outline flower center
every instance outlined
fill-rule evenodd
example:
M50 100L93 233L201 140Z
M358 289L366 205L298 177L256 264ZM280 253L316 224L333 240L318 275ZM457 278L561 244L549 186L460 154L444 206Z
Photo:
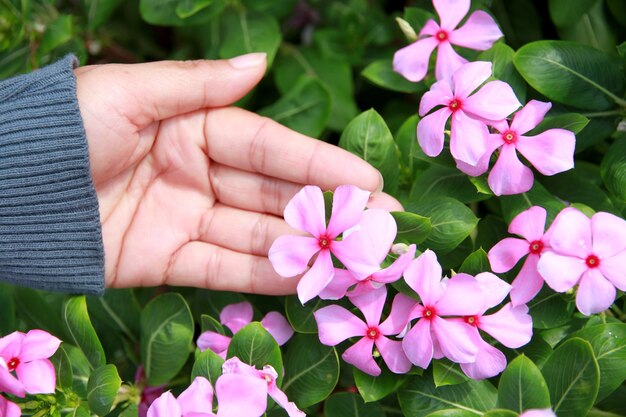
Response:
M425 307L422 314L423 318L430 320L434 319L436 316L436 310L433 308L435 307Z
M505 131L502 135L502 139L505 143L510 144L515 143L517 140L517 136L516 132L509 130L507 131Z
M586 265L590 268L595 268L599 266L600 264L600 260L597 256L592 254L587 257L585 263L586 261Z
M19 358L14 357L7 362L8 371L13 371L19 366L20 362Z
M468 324L476 327L477 325L478 327L478 317L474 315L472 316L465 316L464 321Z
M331 241L327 236L323 236L319 238L319 245L321 249L327 249L330 247Z
M451 100L448 106L449 108L452 112L456 112L457 110L461 109L462 105L462 103L460 99L454 98L455 99Z
M529 246L529 252L532 254L539 254L543 251L544 247L544 243L540 240L536 240L536 241L531 242Z
M380 334L380 332L378 328L375 327L371 327L367 329L366 336L371 339L376 340Z
M440 42L442 42L448 40L449 35L448 34L446 31L442 30L441 30L435 34L436 39Z

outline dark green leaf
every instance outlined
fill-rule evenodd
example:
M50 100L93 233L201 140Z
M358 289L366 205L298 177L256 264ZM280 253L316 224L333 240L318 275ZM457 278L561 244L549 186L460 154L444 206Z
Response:
M191 373L191 381L193 381L196 377L201 376L207 379L214 386L217 379L222 373L222 366L225 360L209 349L197 354Z
M361 371L356 368L353 368L353 375L356 386L361 396L366 403L377 401L396 391L404 382L407 376L394 374L385 367L382 367L382 371L380 375L376 376L372 376Z
M518 414L510 410L491 410L483 415L483 417L518 417Z
M432 165L417 175L410 192L409 201L416 202L431 199L434 197L449 197L454 198L461 202L466 203L480 201L490 197L482 192L480 194L467 175L455 168L448 167L437 165Z
M115 365L109 364L95 369L89 378L88 387L88 394L87 398L90 410L99 416L104 416L110 412L122 382Z
M498 406L502 408L513 410L519 413L531 409L541 409L550 408L550 394L546 383L538 367L529 359L524 355L520 355L508 365L506 369L500 377L498 397Z
M373 108L362 113L350 122L343 132L339 141L339 146L362 158L380 171L384 180L384 190L389 193L394 194L397 190L399 175L399 162L398 149L388 128L384 120Z
M516 68L531 86L552 100L583 109L598 110L606 110L615 106L616 100L621 101L620 97L624 96L624 76L620 60L593 48L572 42L547 40L534 42L523 47L516 53L514 60Z
M598 0L579 0L574 2L567 0L550 0L548 1L550 16L556 26L568 26L573 24L580 20L581 16L588 12L597 1Z
M397 233L396 240L409 244L418 244L423 242L428 236L431 231L431 223L429 218L408 212L391 212L397 225Z
M608 7L612 14L619 22L622 26L626 27L626 3L623 2L623 0L607 0L606 2Z
M205 6L193 13L194 8L192 0L140 0L139 4L139 8L142 18L147 22L154 25L175 26L194 25L207 22L222 12L226 4L226 0L213 0L210 5ZM183 19L181 16L189 16Z
M329 302L316 298L312 300L303 306L296 295L291 295L286 297L285 308L286 316L290 324L296 332L308 334L317 334L317 324L313 315L315 311L329 304Z
M262 369L266 365L271 365L276 371L278 375L277 384L280 385L283 374L283 362L280 349L276 341L259 322L252 322L241 329L234 335L228 348L227 357L229 358L236 357L246 363L254 366L258 369Z
M492 71L494 78L501 80L509 84L512 88L520 102L524 103L526 99L526 84L521 76L515 68L513 62L513 58L515 53L513 49L504 43L499 42L494 44L491 48L481 53L476 60L485 61L489 61L493 63Z
M462 273L466 273L470 275L476 275L483 272L487 272L491 270L489 261L487 257L487 254L484 249L480 248L467 257L463 262L458 271L458 272Z
M83 0L83 4L87 17L87 28L92 32L108 21L117 8L122 2L122 0Z
M415 83L407 80L401 75L393 70L392 63L390 59L381 59L370 63L361 73L367 80L380 87L393 91L407 93L414 93L426 91L426 86L422 83Z
M601 164L601 173L602 179L607 189L622 201L626 201L626 137L623 137L616 140L606 152Z
M558 327L564 325L570 320L574 310L573 303L566 301L561 294L555 292L544 286L543 290L529 302L530 313L533 319L533 327L539 329L549 329Z
M599 385L599 368L591 346L587 341L579 338L572 338L560 345L550 357L542 369L544 377L549 389L552 406L555 413L560 417L584 417L592 406L597 396Z
M140 307L132 289L108 289L102 297L87 297L87 304L92 316L97 318L99 322L124 335L130 340L136 343L138 342Z
M366 405L363 401L357 394L346 392L342 392L330 396L324 405L324 415L327 417L384 417L385 414L380 404L376 403Z
M98 368L105 364L105 354L100 341L91 322L88 312L85 296L71 297L65 304L63 317L65 324L74 344L80 348L88 359L92 369Z
M166 383L178 373L188 359L194 331L193 319L188 305L184 298L178 293L166 293L155 298L146 305L141 314L141 356L149 386L154 386Z
M447 410L442 410L431 413L425 417L475 417L478 415L471 411L460 409L449 409Z
M198 13L198 12L211 6L216 2L216 0L181 0L177 5L175 11L178 17L185 19L190 17ZM218 3L224 3L217 0L217 4Z
M588 124L576 135L576 155L587 149L601 144L613 134L619 121L615 116L610 117L591 117Z
M267 12L277 17L281 17L289 15L294 7L297 3L297 0L243 0L243 4L248 8L257 11Z
M339 359L335 348L322 345L315 335L296 334L289 344L289 348L285 357L285 366L286 372L282 388L286 393L289 399L297 404L300 409L305 408L324 400L334 389L339 377Z
M403 18L414 28L416 32L420 31L429 19L438 20L434 14L422 8L414 7L404 7L404 13Z
M589 119L581 114L575 113L566 113L553 116L548 116L543 119L537 127L536 127L527 134L529 136L533 136L543 132L549 129L557 128L569 130L575 134L579 133L589 124Z
M0 309L0 335L5 335L15 331L15 323L16 315L15 302L13 296L12 286L0 282L0 306L2 306Z
M577 42L581 44L587 45L610 54L614 53L616 45L615 36L604 11L605 9L603 0L595 0L594 4L586 11L578 15L578 19L571 25L559 27L557 29L560 39Z
M546 209L548 214L548 225L565 206L563 202L559 200L550 193L537 181L535 181L532 189L525 193L514 195L501 197L500 201L504 218L507 224L511 222L513 218L523 211L533 206L540 206Z
M592 182L593 176L591 178L579 169L575 170L570 170L553 176L541 178L542 184L552 193L563 200L572 203L581 203L587 205L597 211L615 212L615 209L608 195L601 189Z
M221 23L224 30L223 40L219 50L219 53L222 58L231 58L235 56L256 52L266 52L268 65L270 67L281 41L281 33L276 18L266 13L250 11L240 10L225 13Z

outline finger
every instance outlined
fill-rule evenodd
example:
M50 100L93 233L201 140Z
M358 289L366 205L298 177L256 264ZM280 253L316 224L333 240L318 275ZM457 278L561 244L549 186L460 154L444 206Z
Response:
M191 240L199 240L239 252L266 257L273 242L281 235L297 233L281 218L266 214L248 211L221 205L217 205L214 209L207 213L200 225L199 233Z
M388 194L384 193L374 193L370 198L367 204L367 207L372 208L378 208L383 209L389 211L404 211L404 209L400 202L393 197Z
M165 283L169 285L201 287L216 290L221 290L272 295L285 295L295 293L298 278L283 278L276 273L267 258L241 253L203 242L190 242L180 249L172 263Z
M273 121L238 108L231 107L208 110L205 131L209 156L214 160L222 164L296 183L317 185L327 191L343 184L351 184L370 191L374 191L382 187L382 180L378 171L358 157L340 148L295 132Z
M220 164L213 163L209 172L212 188L220 202L226 205L242 209L282 216L286 205L296 193L302 189L302 185L259 174L244 171Z

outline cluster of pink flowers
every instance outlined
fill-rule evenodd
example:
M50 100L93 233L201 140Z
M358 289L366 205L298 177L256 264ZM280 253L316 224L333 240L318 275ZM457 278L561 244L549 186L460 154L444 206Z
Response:
M489 252L488 257L493 271L497 273L506 272L512 269L522 257L526 256L526 260L512 284L511 299L513 305L528 303L540 290L544 281L556 292L565 292L577 285L576 304L579 311L586 315L597 313L609 308L616 298L616 288L626 291L626 276L623 271L626 267L626 220L609 213L597 212L590 218L576 208L570 207L563 209L545 233L546 211L542 207L534 206L514 217L509 227L509 232L523 238L505 238L494 246Z
M61 343L59 339L42 330L32 330L27 333L16 331L0 339L0 391L24 398L26 394L51 394L55 392L56 380L55 368L49 359L56 351ZM19 406L0 395L0 415L8 417L21 417L21 410Z
M432 251L428 250L415 259L416 245L405 246L397 258L387 268L381 268L391 249L397 233L397 226L392 216L384 210L372 209L364 211L367 193L353 186L339 186L333 197L333 206L328 229L334 219L351 219L343 225L343 235L333 234L330 238L322 231L326 230L322 190L313 186L306 186L288 204L285 210L287 220L292 226L307 225L305 231L314 236L281 236L270 249L270 259L278 273L287 276L304 272L312 253L319 251L318 257L302 279L319 279L322 283L297 286L300 298L304 303L317 295L327 299L339 299L345 295L363 314L365 321L339 305L326 306L314 312L321 342L327 345L335 345L351 337L362 338L343 353L342 359L369 374L378 375L381 371L373 356L374 345L391 372L406 373L415 365L426 368L432 359L445 357L460 364L467 376L478 379L494 376L506 368L506 359L501 352L481 339L479 329L489 334L507 347L516 348L526 344L532 336L532 321L525 305L514 306L507 304L495 314L485 315L486 311L500 304L508 294L511 286L489 272L473 277L464 273L442 279L442 269ZM387 285L402 278L418 295L422 302L402 293L395 295L389 315L383 322L381 318L388 293ZM342 258L351 260L343 269L332 266L322 274L316 268L320 258L325 250L333 251L335 243L342 243ZM312 247L302 257L303 248L298 246L301 241Z
M492 63L480 61L469 63L453 51L451 44L479 50L487 50L502 35L494 20L484 11L475 11L461 28L454 29L469 10L471 0L432 0L442 22L440 27L434 20L429 20L420 33L420 39L397 52L394 57L394 69L411 81L420 81L427 74L429 55L436 46L439 50L436 66L436 81L422 98L419 107L420 121L417 128L418 141L425 154L432 157L439 155L443 148L447 122L450 118L450 151L459 169L468 175L479 176L488 171L492 154L499 149L498 157L488 177L489 186L496 195L506 195L522 193L531 189L534 181L533 172L518 159L518 152L543 175L552 175L574 168L575 135L571 132L563 129L550 129L532 137L526 134L540 124L552 104L533 100L516 113L510 123L506 119L522 105L508 84L501 81L486 82L492 75ZM437 106L442 107L430 113Z
M215 382L215 392L210 382L202 377L196 377L190 386L176 398L169 391L164 393L152 403L147 413L147 417L260 417L266 412L268 394L277 404L285 409L289 417L305 417L304 413L298 409L293 402L289 402L285 394L276 385L277 372L268 364L261 370L244 363L234 356L223 363L222 374ZM213 399L215 393L218 403L217 412L213 413Z

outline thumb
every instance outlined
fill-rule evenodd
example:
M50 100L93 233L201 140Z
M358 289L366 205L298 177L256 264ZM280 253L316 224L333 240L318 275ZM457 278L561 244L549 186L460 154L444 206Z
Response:
M138 128L143 128L153 122L208 107L218 107L231 104L244 96L258 83L265 73L266 53L251 53L225 60L165 61L137 64L115 65L107 65L107 80L102 79L103 74L99 72L98 79L101 85L107 81L111 88L110 93L115 95L115 100L119 105L117 110ZM85 67L85 76L89 76L89 67Z

